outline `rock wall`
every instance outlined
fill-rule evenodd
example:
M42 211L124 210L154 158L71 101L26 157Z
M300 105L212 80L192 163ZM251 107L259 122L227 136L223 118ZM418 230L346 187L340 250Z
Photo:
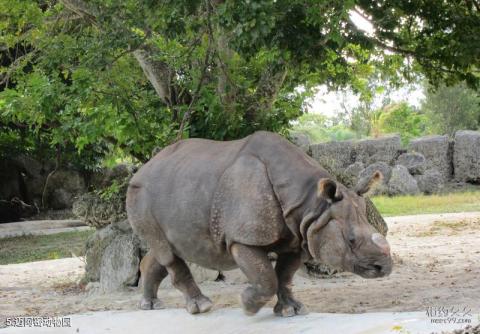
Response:
M352 186L358 179L369 175L379 169L384 175L383 183L375 190L377 194L397 195L422 193L431 194L441 191L448 182L480 184L480 131L458 131L452 141L446 136L435 135L413 139L405 150L401 145L400 137L395 135L382 138L356 141L330 142L311 145L309 150L313 158L335 175L341 175L348 179L347 185Z

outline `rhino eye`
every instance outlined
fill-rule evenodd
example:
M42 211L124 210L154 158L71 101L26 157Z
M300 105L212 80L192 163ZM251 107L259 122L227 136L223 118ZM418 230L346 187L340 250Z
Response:
M356 237L350 236L348 240L350 244L351 245L353 246L354 245L356 240L355 238Z

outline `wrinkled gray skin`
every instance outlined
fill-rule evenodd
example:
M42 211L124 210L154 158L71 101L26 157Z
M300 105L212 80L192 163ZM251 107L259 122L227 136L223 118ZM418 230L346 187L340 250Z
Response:
M142 309L163 308L156 292L160 283L169 273L175 287L183 293L186 299L186 308L191 313L207 312L213 303L203 295L194 281L185 261L189 261L211 269L223 271L239 267L247 277L251 285L241 295L246 314L254 314L276 294L279 300L273 309L276 315L287 316L307 313L307 309L293 297L291 289L292 278L302 262L310 258L369 278L387 276L393 268L388 242L367 223L365 202L361 195L382 175L376 172L370 180L361 180L355 191L331 180L331 176L312 159L295 146L276 134L265 132L258 132L241 140L222 142L199 139L184 140L165 148L139 170L130 181L126 203L129 220L134 230L148 242L150 250L141 263L144 292L140 305ZM270 252L277 252L278 258L274 268L266 255Z

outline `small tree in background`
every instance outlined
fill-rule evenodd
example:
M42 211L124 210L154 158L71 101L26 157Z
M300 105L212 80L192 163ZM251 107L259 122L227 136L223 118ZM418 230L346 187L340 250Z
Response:
M405 145L413 138L421 136L425 132L426 124L425 116L420 113L403 101L402 103L395 104L388 106L381 110L380 115L378 120L379 128L382 133L397 133L401 135L402 143Z
M480 128L480 97L479 92L469 88L464 84L459 84L454 86L448 87L443 85L436 89L429 87L426 91L426 97L422 106L422 110L425 114L429 122L429 131L433 133L446 134L453 135L457 130L464 129L476 130Z

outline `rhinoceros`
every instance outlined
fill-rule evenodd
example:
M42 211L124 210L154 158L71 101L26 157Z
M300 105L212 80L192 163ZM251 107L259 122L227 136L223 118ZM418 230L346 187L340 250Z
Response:
M361 196L382 177L379 171L368 179L362 179L354 189L349 189L337 182L314 160L281 136L268 132L257 132L243 139L223 142L201 139L186 139L164 148L135 174L129 183L126 202L128 217L133 230L151 247L139 266L143 283L143 296L139 304L142 309L162 308L163 304L157 297L157 290L162 280L170 273L173 286L182 292L186 300L186 308L191 314L209 311L212 306L211 300L202 294L191 274L186 261L208 268L223 271L239 268L246 276L251 285L244 290L241 296L244 312L249 315L256 314L276 293L278 300L274 308L275 315L286 316L308 313L307 308L293 296L291 288L293 276L303 261L313 260L369 278L381 277L390 274L392 266L389 244L367 221L365 199ZM268 256L270 252L278 255L274 268Z

